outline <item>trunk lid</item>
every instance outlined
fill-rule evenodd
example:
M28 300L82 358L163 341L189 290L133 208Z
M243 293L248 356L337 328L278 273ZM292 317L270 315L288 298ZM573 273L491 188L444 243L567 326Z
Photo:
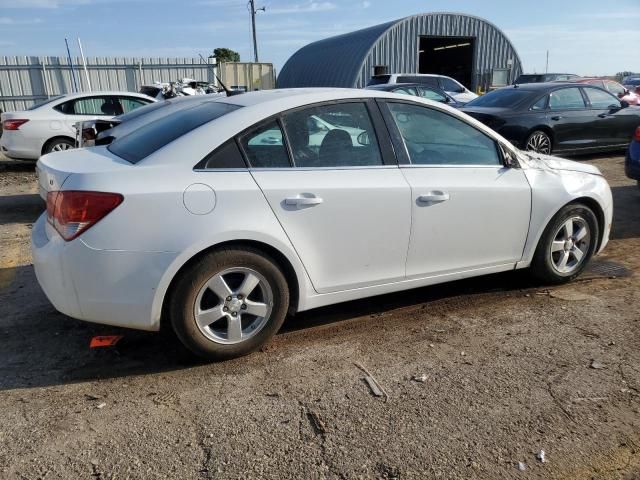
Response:
M90 149L77 149L52 153L40 157L36 165L36 170L38 181L39 195L46 201L47 193L51 191L61 190L66 180L73 174L99 173L131 168L132 164L110 153L106 147L97 147Z

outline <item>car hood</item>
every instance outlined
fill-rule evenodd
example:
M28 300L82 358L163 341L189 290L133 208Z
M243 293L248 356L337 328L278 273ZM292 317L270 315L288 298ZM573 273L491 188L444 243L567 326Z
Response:
M548 155L522 151L520 151L520 156L528 168L543 170L564 171L568 171L584 173L603 176L602 175L601 171L595 166Z

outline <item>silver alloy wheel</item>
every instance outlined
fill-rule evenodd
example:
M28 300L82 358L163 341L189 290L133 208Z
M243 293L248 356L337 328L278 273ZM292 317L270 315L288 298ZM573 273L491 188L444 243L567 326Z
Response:
M537 153L550 154L551 150L551 144L550 139L545 133L541 132L534 132L529 138L526 145L525 149L528 151L533 151Z
M562 274L570 274L576 270L584 261L589 250L591 242L591 237L588 223L581 217L576 216L568 219L562 224L554 236L549 251L552 264L557 271Z
M213 342L224 344L235 344L245 341L254 336L266 325L271 313L273 305L273 293L270 285L262 275L253 269L241 267L234 267L217 273L207 281L197 294L194 309L195 320L200 332Z
M69 143L61 142L54 144L54 145L51 150L52 151L63 151L68 150L74 148L73 146L68 144Z

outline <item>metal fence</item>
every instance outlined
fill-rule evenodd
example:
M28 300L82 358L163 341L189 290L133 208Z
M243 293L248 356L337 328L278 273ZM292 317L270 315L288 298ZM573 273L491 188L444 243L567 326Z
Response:
M67 57L0 56L0 110L5 111L22 110L31 106L35 102L47 99L55 95L89 90L81 58L74 58L71 66ZM156 81L170 82L186 77L200 81L215 82L214 66L211 59L175 58L86 57L87 70L92 90L138 91L141 85L150 84ZM230 63L219 65L219 76L225 84L244 87L248 90L275 88L275 77L272 64Z

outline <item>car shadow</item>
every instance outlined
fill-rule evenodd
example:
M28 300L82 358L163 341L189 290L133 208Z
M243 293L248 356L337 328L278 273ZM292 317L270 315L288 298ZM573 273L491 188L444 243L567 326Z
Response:
M626 186L611 187L614 205L614 215L612 229L610 239L621 239L636 238L640 237L640 188L636 185L630 185Z
M40 215L46 208L46 204L38 194L18 194L10 195L0 196L0 225L4 225L14 223L34 223Z
M68 317L56 311L48 301L37 283L32 265L0 269L0 391L75 383L138 375L153 374L197 367L204 363L188 352L172 334L145 332L83 322ZM320 326L328 326L352 319L443 299L492 292L516 290L532 285L526 276L516 272L510 272L369 298L304 312L287 319L279 335ZM113 347L89 349L91 337L98 335L124 335L123 339ZM250 356L233 362L254 362Z

